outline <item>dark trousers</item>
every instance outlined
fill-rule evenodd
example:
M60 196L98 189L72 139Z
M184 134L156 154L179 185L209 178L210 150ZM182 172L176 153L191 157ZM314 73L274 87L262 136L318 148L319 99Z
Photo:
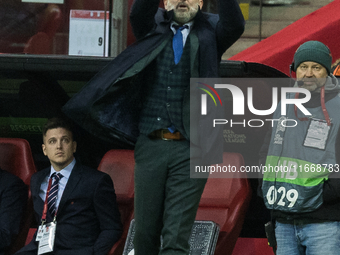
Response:
M135 151L135 159L136 163L135 170L135 231L134 246L136 255L153 255L188 254L190 249L188 242L198 206L206 181L206 179L194 179L190 178L190 142L185 140L179 141L171 140L167 141L156 139L151 139L141 134L136 144ZM162 248L160 251L160 239L161 235L163 240Z

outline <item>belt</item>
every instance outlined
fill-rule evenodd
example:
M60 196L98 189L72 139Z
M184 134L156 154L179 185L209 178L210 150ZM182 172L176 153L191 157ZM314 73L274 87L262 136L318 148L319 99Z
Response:
M177 131L177 132L172 133L167 129L158 129L160 130L156 130L150 133L149 136L150 138L166 140L185 140L185 138L181 133Z
M330 222L330 220L316 219L310 218L306 218L300 219L302 218L293 219L277 218L276 221L283 224L290 224L295 225L304 224L321 223Z

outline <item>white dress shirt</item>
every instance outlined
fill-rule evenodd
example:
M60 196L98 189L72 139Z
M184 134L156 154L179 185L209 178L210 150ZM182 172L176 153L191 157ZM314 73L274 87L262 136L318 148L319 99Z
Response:
M194 22L192 21L189 22L184 24L183 26L186 25L189 27L187 29L183 29L182 31L183 39L183 47L184 47L188 36L192 28ZM177 22L172 21L170 27L174 34L176 34L176 32L177 32L175 27L173 26L179 26Z

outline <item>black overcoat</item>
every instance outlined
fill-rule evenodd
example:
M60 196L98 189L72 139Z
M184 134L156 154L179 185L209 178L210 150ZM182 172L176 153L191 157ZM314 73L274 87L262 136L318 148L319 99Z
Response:
M134 3L130 16L131 21L137 41L120 54L101 71L78 93L63 107L63 112L92 134L103 139L108 142L118 140L126 144L133 145L139 135L138 126L140 111L142 106L141 93L145 87L143 80L143 69L158 55L168 38L173 35L170 26L174 12L158 8L159 0L139 0ZM219 15L206 13L199 11L194 19L194 26L190 34L191 58L191 77L218 77L218 69L222 54L240 37L244 29L244 20L236 0L219 0ZM201 118L197 119L191 125L204 127L204 132L199 130L200 135L190 137L190 111L190 90L189 85L184 94L182 116L184 127L186 132L185 136L190 138L191 142L199 147L204 148L203 157L214 152L205 145L222 137L220 131L212 130L212 123L207 123ZM220 144L214 150L220 151L223 149ZM210 114L210 120L215 117Z

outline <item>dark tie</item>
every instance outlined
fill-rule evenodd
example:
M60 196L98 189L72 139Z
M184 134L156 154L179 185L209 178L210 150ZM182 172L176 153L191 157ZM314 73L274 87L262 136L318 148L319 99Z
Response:
M188 28L188 26L187 25L179 27L179 26L174 25L173 27L176 29L176 33L173 37L173 42L174 58L175 64L178 64L179 60L180 61L183 51L183 39L182 30Z
M53 173L51 177L53 180L53 182L51 188L49 192L48 199L48 209L52 217L54 217L56 209L56 203L57 199L59 182L63 175L59 173Z

